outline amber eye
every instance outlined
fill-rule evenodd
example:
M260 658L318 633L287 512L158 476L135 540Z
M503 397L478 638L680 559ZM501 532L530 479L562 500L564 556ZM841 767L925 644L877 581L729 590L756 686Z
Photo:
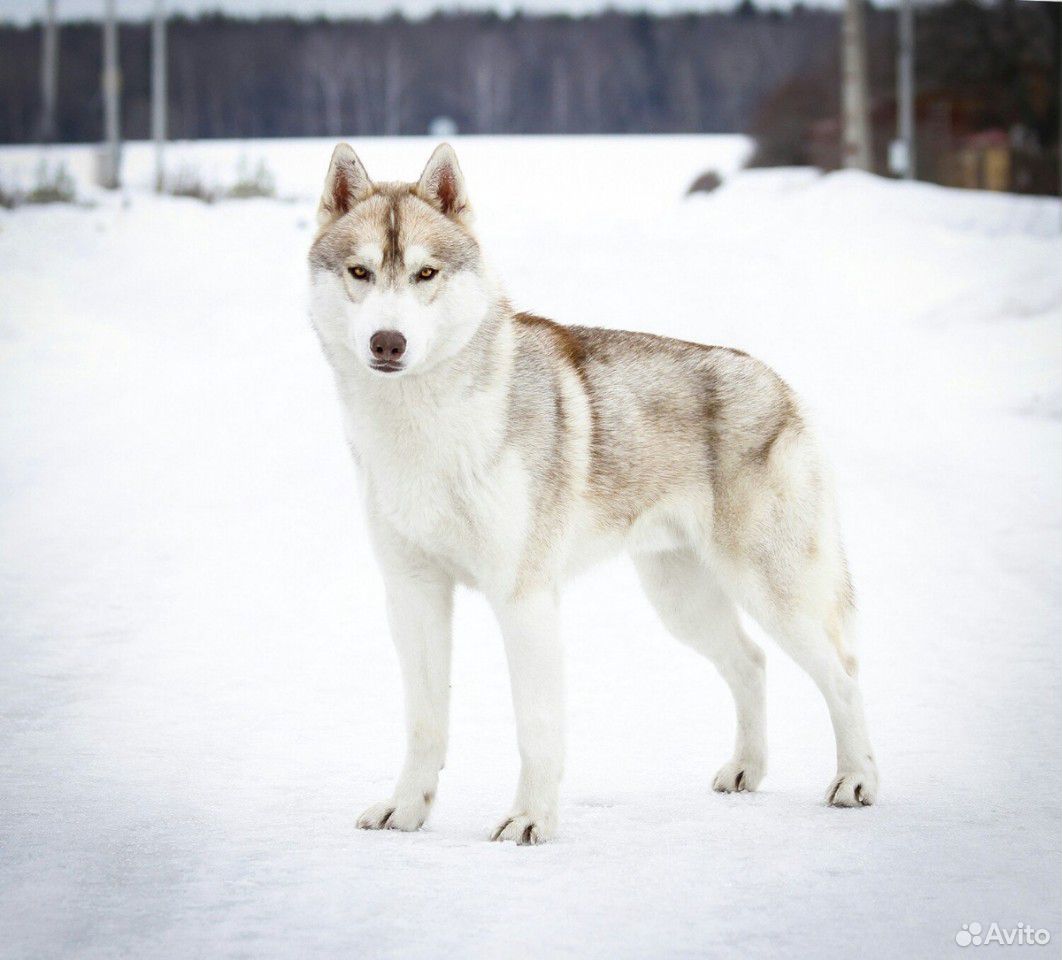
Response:
M439 272L436 268L430 267L423 267L418 273L416 278L420 281L425 281L430 280L436 276Z
M357 280L367 280L369 276L369 273L363 266L357 265L350 268L349 269L350 274Z

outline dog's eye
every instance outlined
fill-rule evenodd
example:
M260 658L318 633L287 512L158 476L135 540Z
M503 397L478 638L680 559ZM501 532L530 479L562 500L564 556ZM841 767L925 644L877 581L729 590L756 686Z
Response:
M364 281L369 278L369 271L362 266L358 265L349 268L350 273L355 279Z
M417 273L417 281L425 281L433 279L438 273L438 269L431 267L424 267Z

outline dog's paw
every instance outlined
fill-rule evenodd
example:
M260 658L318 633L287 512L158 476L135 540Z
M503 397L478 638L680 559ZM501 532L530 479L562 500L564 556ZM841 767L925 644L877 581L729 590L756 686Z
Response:
M399 802L392 799L375 804L364 811L358 819L357 826L361 829L375 830L390 829L411 832L420 829L427 818L430 805L425 801Z
M718 772L713 781L713 790L717 792L729 793L742 792L754 792L759 786L765 773L764 764L759 761L739 759L729 761Z
M536 816L526 813L512 814L499 824L491 834L491 841L512 841L520 845L536 845L546 842L553 837L555 830L555 816Z
M857 807L873 805L877 797L878 787L878 778L874 769L856 772L840 773L831 783L826 794L826 801L829 805L837 807Z

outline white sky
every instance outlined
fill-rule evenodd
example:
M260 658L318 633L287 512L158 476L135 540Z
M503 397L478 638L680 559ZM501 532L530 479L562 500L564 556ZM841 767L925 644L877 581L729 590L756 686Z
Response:
M598 11L608 7L625 10L646 10L659 13L690 10L725 9L736 5L737 0L166 0L167 6L172 12L192 14L207 11L221 11L232 15L287 14L310 17L320 14L331 16L380 16L398 10L413 16L425 15L437 10L467 9L472 10L493 9L504 15L519 9L531 13L582 13ZM0 21L23 23L40 18L46 0L0 0ZM61 19L95 18L101 15L104 0L57 0ZM147 16L153 7L153 0L116 0L120 17L138 19ZM756 0L758 6L790 7L792 0ZM840 0L810 0L809 6L840 6Z

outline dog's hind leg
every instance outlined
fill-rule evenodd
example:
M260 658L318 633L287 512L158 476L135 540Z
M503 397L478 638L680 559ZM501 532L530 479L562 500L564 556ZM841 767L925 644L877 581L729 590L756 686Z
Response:
M808 534L807 528L794 524L792 537L775 536L752 553L757 557L736 580L747 588L744 598L738 595L746 607L785 652L808 673L826 700L836 740L837 773L826 792L827 803L841 807L869 806L877 799L878 773L867 730L852 641L854 613L851 589L840 543L826 524L824 530Z
M856 658L845 646L844 634L848 616L831 615L821 618L799 614L767 619L764 625L780 645L814 681L827 703L836 739L837 773L827 790L826 799L831 806L854 807L871 805L876 799L878 790L878 773L868 734L862 697L858 683Z
M747 636L741 626L736 606L722 590L712 574L692 551L675 550L670 552L636 554L634 560L646 593L668 630L679 640L695 649L713 662L732 692L737 714L734 755L715 775L713 787L718 792L754 791L760 784L766 768L765 710L765 670L763 652Z
M782 432L756 461L731 468L738 480L730 480L715 508L722 521L716 528L716 554L725 588L813 679L827 703L836 739L837 773L825 794L828 804L853 808L873 804L878 792L878 774L867 731L853 647L854 600L832 495L814 443L804 428L797 424Z

